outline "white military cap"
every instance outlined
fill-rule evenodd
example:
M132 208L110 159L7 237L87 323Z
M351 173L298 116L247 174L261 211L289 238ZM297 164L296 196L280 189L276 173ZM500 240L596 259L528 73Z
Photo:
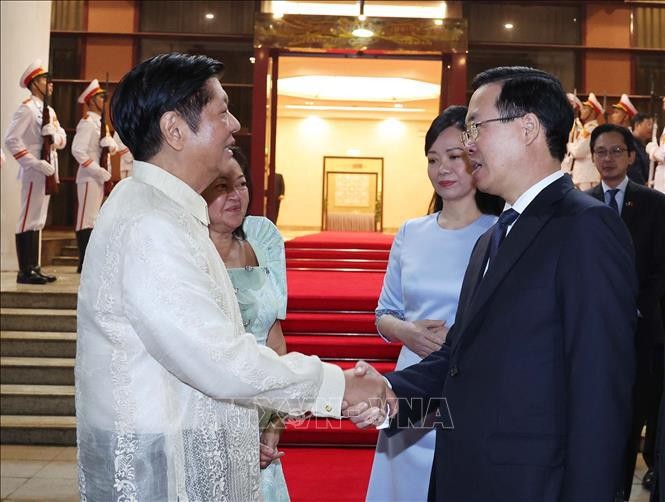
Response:
M21 88L28 88L29 84L36 78L40 76L48 74L48 70L44 68L40 59L37 59L29 65L20 78L19 84Z
M622 94L620 99L618 103L612 105L613 108L622 110L627 113L630 118L631 118L639 112L632 103L629 98L627 94Z
M590 92L588 97L587 99L583 104L592 108L596 111L597 114L601 114L605 111L603 107L593 92Z
M578 97L575 94L571 93L567 93L567 97L573 109L577 110L581 109L582 105L582 103Z
M101 88L99 84L98 79L93 79L79 97L77 101L82 104L85 103L87 104L90 100L90 99L98 94L107 92Z

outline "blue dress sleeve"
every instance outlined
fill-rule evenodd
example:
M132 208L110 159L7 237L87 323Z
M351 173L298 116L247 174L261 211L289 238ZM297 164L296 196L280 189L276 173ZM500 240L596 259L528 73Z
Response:
M268 218L257 216L247 216L243 226L247 239L255 253L260 266L266 266L271 281L277 294L277 318L282 320L286 318L287 296L285 253L284 241L276 226Z
M375 312L377 323L382 315L391 315L400 319L404 320L404 306L401 279L401 256L406 230L406 222L398 231L392 244L386 273L377 308Z

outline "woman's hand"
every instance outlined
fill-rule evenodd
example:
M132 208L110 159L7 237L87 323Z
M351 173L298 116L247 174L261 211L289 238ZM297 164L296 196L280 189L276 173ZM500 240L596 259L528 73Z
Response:
M281 434L281 427L275 427L272 423L261 433L260 440L260 468L263 469L267 468L272 462L284 456L285 452L278 451L277 447Z
M407 323L408 326L402 334L402 342L412 351L422 358L425 358L433 352L439 350L445 341L448 330L444 321L438 320L429 320L419 320Z

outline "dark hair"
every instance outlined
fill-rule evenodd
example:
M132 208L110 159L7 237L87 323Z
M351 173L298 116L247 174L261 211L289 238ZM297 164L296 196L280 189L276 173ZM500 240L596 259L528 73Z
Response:
M233 156L239 165L245 178L248 191L249 198L248 209L251 204L252 196L252 192L251 175L248 160L241 148L235 145L229 147L233 154ZM233 231L233 235L244 240L247 238L243 228L246 214L243 217L243 223Z
M425 136L425 154L427 154L435 141L444 130L450 127L454 127L461 132L465 130L465 120L467 112L467 107L454 105L447 108L438 116L433 120ZM476 190L475 197L476 204L482 213L499 215L504 206L504 201L500 197ZM428 208L428 214L440 211L443 206L443 200L435 190Z
M123 77L114 93L111 102L112 122L122 141L129 149L136 160L147 161L159 152L163 139L159 123L163 114L169 111L175 111L183 117L192 131L197 132L199 127L201 110L212 98L206 83L223 69L223 63L205 56L194 56L176 53L157 55L139 64Z
M473 90L490 83L503 82L502 88L495 105L501 117L505 117L532 113L536 115L545 129L548 148L551 156L561 161L564 159L569 133L573 124L573 111L565 92L559 80L548 72L528 67L515 66L493 68L479 74L472 81Z
M637 113L637 114L633 116L630 120L631 127L636 127L634 126L643 122L652 118L652 116L644 113Z
M623 136L624 142L629 153L635 151L635 140L631 131L625 127L609 123L606 123L595 127L592 132L590 138L590 149L593 154L594 147L597 140L600 135L606 133L615 132Z

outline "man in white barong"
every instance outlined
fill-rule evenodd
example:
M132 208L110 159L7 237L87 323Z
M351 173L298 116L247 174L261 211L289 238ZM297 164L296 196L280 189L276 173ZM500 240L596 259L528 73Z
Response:
M195 501L251 501L260 499L258 405L297 415L309 412L326 417L340 417L343 399L347 404L360 403L359 395L373 395L383 401L387 394L384 381L375 374L363 378L312 357L294 353L279 357L271 349L257 345L253 335L245 333L231 282L208 233L208 208L200 193L228 167L234 134L241 126L229 110L228 97L216 77L223 64L205 56L159 55L138 65L122 79L112 98L112 119L121 139L135 157L133 176L121 181L102 208L89 242L78 299L78 336L76 370L76 397L80 492L82 500Z

